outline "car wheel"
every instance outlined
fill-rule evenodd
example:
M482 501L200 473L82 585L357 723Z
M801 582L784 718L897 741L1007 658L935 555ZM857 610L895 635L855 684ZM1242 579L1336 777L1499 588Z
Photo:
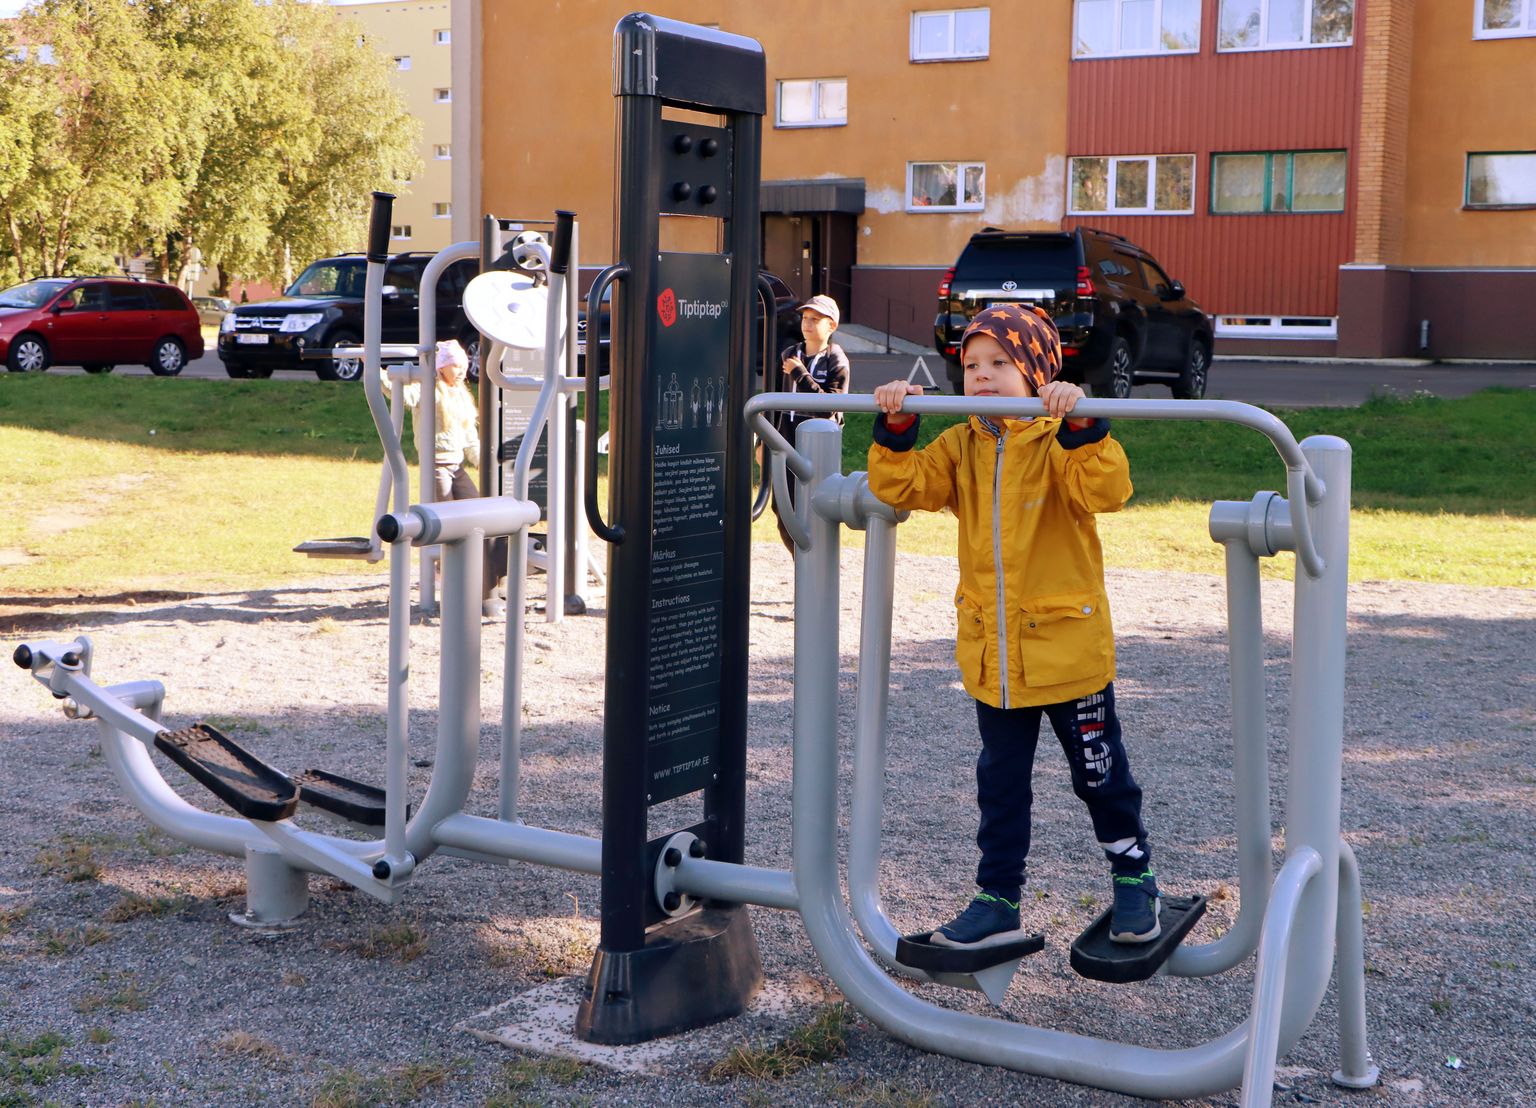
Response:
M7 365L10 372L17 373L40 372L46 371L52 362L47 342L35 334L24 334L16 339L11 345L7 360Z
M1117 336L1112 343L1105 377L1102 388L1094 387L1095 394L1120 399L1125 399L1130 397L1134 379L1134 359L1128 342L1122 337Z
M87 364L82 366L85 372L89 374L106 374L111 372L116 366L108 364Z
M362 379L364 366L363 359L359 357L338 360L333 358L320 362L316 371L319 378L327 381L356 382ZM350 345L355 345L361 340L351 331L339 331L330 336L329 343L331 347Z
M481 369L480 350L480 336L478 331L468 330L459 336L458 340L467 353L469 362L466 374L466 380L471 383L477 383L480 378Z
M1170 386L1173 397L1179 399L1197 400L1204 397L1207 384L1209 364L1209 353L1204 342L1199 339L1192 339L1185 364L1177 381Z
M164 377L176 376L184 369L187 361L185 349L178 339L170 337L160 339L153 350L149 366L154 375Z

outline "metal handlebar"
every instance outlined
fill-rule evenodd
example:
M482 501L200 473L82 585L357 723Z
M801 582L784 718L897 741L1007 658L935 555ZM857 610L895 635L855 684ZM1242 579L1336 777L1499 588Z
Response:
M597 357L600 347L600 317L602 298L609 285L630 274L628 264L616 264L603 269L593 281L588 293L587 322L587 363L585 373L586 420L587 424L584 488L584 504L588 521L594 532L605 541L613 544L622 543L625 532L621 525L610 526L603 521L597 501L599 380ZM610 347L615 333L610 327Z
M1124 400L1084 398L1073 407L1072 415L1087 418L1157 418L1232 422L1255 429L1271 440L1287 469L1287 494L1298 509L1292 512L1297 557L1309 576L1319 578L1327 565L1316 547L1306 506L1319 504L1327 491L1322 480L1314 472L1289 428L1273 414L1242 402L1213 400ZM771 448L785 453L788 468L803 480L810 478L811 463L785 440L761 414L767 411L788 410L822 413L875 413L879 411L872 396L763 393L748 400L744 411ZM902 408L915 414L978 415L1013 418L1045 416L1044 403L1035 398L908 396Z
M756 278L756 288L763 307L763 331L760 347L763 369L763 392L779 392L781 368L775 362L773 346L776 333L776 299L772 285L760 270ZM759 486L752 505L751 517L754 522L760 518L768 503L771 490L771 479L766 461L760 468Z

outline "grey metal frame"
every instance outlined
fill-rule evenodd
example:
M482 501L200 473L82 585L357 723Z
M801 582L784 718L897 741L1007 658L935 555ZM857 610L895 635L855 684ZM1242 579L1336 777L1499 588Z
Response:
M782 486L791 471L803 482L796 518L785 523L797 541L793 820L795 879L804 924L826 969L851 1002L887 1032L924 1049L1142 1096L1194 1096L1242 1084L1244 1105L1269 1104L1276 1057L1295 1043L1316 1013L1339 953L1341 1086L1365 1087L1378 1078L1366 1047L1359 873L1339 833L1350 454L1344 441L1321 435L1299 445L1281 421L1248 405L1216 401L1081 401L1079 416L1224 420L1251 427L1267 435L1287 465L1291 502L1263 493L1250 504L1216 504L1210 533L1227 548L1238 796L1242 915L1231 933L1212 943L1181 949L1164 968L1169 974L1200 975L1221 972L1259 950L1251 1017L1223 1036L1187 1050L1155 1050L977 1017L927 1004L894 983L854 936L837 878L835 853L837 744L825 733L836 718L840 524L868 530L849 860L849 900L863 936L883 962L894 963L895 930L880 912L877 881L890 625L894 515L870 494L862 474L840 475L841 429L829 419L802 424L792 448L762 414L791 407L827 413L876 410L872 397L806 397L768 394L747 403L755 428L774 451L773 480ZM1270 890L1269 833L1256 559L1283 549L1297 551L1286 863ZM913 412L1024 417L1045 414L1039 400L925 397L906 402ZM974 986L994 995L998 983L977 981Z
M901 988L875 958L914 978L926 975L894 963L895 931L880 907L878 880L896 527L902 517L872 496L863 473L840 474L841 429L829 419L802 424L793 447L762 416L770 410L874 411L872 397L755 396L744 410L772 449L774 480L797 477L795 674L791 872L685 856L656 882L684 894L798 911L823 966L853 1004L890 1034L924 1050L1143 1096L1189 1097L1242 1085L1244 1106L1269 1104L1276 1061L1307 1030L1336 971L1339 991L1340 1086L1367 1087L1379 1076L1366 1045L1361 885L1354 855L1340 837L1343 685L1350 470L1349 444L1323 435L1297 444L1284 424L1256 408L1219 401L1082 401L1076 413L1087 416L1224 420L1255 428L1269 437L1287 466L1291 500L1262 492L1249 503L1217 502L1210 513L1210 533L1227 551L1241 902L1239 921L1221 940L1179 949L1163 972L1192 977L1222 972L1258 953L1250 1015L1224 1035L1192 1048L1161 1050L1068 1034L941 1008ZM490 819L465 812L479 742L480 580L485 537L519 534L539 517L536 505L511 497L405 507L385 518L380 529L392 539L391 692L404 683L394 650L408 632L409 592L393 587L409 546L441 545L443 581L437 751L428 791L408 821L404 817L403 728L388 738L390 802L384 839L362 842L306 831L295 820L267 823L205 812L177 796L149 758L165 690L154 680L101 687L90 678L94 649L88 639L28 643L16 657L63 702L66 717L98 721L105 757L130 799L159 829L194 846L247 859L247 924L280 927L304 910L306 873L328 873L393 904L419 863L438 850L488 862L518 860L595 874L601 870L601 840L522 825L515 817L516 745L503 746L503 814ZM1296 552L1285 864L1271 882L1257 560L1286 549ZM867 530L848 876L851 920L839 879L836 850L839 542L842 525ZM1038 400L937 398L909 399L912 411L1028 416L1044 413ZM966 983L1000 999L1014 972L1009 966Z

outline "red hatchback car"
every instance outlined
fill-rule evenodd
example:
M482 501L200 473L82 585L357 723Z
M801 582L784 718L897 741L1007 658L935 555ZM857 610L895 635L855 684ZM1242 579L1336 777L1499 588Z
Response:
M172 285L101 277L77 278L41 278L0 291L0 357L11 372L40 372L55 364L78 365L92 373L108 373L118 364L143 364L158 376L176 376L190 360L205 353L198 312L181 291Z

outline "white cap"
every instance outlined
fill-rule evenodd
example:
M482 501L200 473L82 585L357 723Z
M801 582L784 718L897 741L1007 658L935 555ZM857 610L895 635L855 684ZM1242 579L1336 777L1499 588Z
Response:
M436 368L440 369L450 365L457 365L467 369L469 360L467 353L460 343L455 340L443 340L436 343Z

